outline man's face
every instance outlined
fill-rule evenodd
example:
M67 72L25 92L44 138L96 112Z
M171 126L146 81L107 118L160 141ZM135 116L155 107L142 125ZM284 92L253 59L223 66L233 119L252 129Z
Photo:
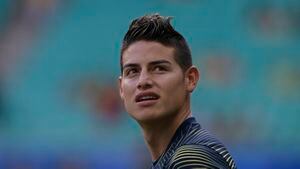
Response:
M143 122L155 120L170 116L180 112L180 110L187 104L187 99L189 91L185 75L179 65L174 58L174 48L165 46L157 42L147 41L137 41L129 46L123 53L123 72L119 79L119 84L120 94L128 113L135 119L140 122Z

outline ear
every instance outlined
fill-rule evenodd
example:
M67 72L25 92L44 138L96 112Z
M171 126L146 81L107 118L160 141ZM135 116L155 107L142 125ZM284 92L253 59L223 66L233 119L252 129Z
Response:
M194 66L192 66L186 71L185 75L185 79L186 85L188 92L190 92L191 93L196 87L200 77L200 73L198 69Z
M122 85L122 79L123 81L122 76L119 76L118 81L119 93L122 100L123 100L124 97Z

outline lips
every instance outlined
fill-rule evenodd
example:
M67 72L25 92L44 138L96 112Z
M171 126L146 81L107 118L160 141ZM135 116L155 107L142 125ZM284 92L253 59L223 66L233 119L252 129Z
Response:
M141 93L136 96L135 99L136 102L141 102L155 100L157 100L161 97L157 94L152 92L143 92L145 93Z

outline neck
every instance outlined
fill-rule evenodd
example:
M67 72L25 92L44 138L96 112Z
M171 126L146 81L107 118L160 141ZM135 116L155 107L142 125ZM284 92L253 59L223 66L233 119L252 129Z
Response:
M158 159L166 150L166 149L175 133L177 129L182 123L184 120L191 116L191 113L189 107L183 112L178 113L175 117L169 117L164 119L160 119L155 122L152 122L152 124L140 124L142 128L144 136L145 141L151 154L152 160L154 161Z

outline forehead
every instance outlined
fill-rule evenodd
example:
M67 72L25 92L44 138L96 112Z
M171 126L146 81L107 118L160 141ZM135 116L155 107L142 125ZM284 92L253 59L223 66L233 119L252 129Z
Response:
M129 46L124 52L123 55L123 65L129 63L144 64L157 60L166 60L172 63L175 63L174 52L174 48L172 47L165 46L162 44L158 42L148 41L137 41Z

